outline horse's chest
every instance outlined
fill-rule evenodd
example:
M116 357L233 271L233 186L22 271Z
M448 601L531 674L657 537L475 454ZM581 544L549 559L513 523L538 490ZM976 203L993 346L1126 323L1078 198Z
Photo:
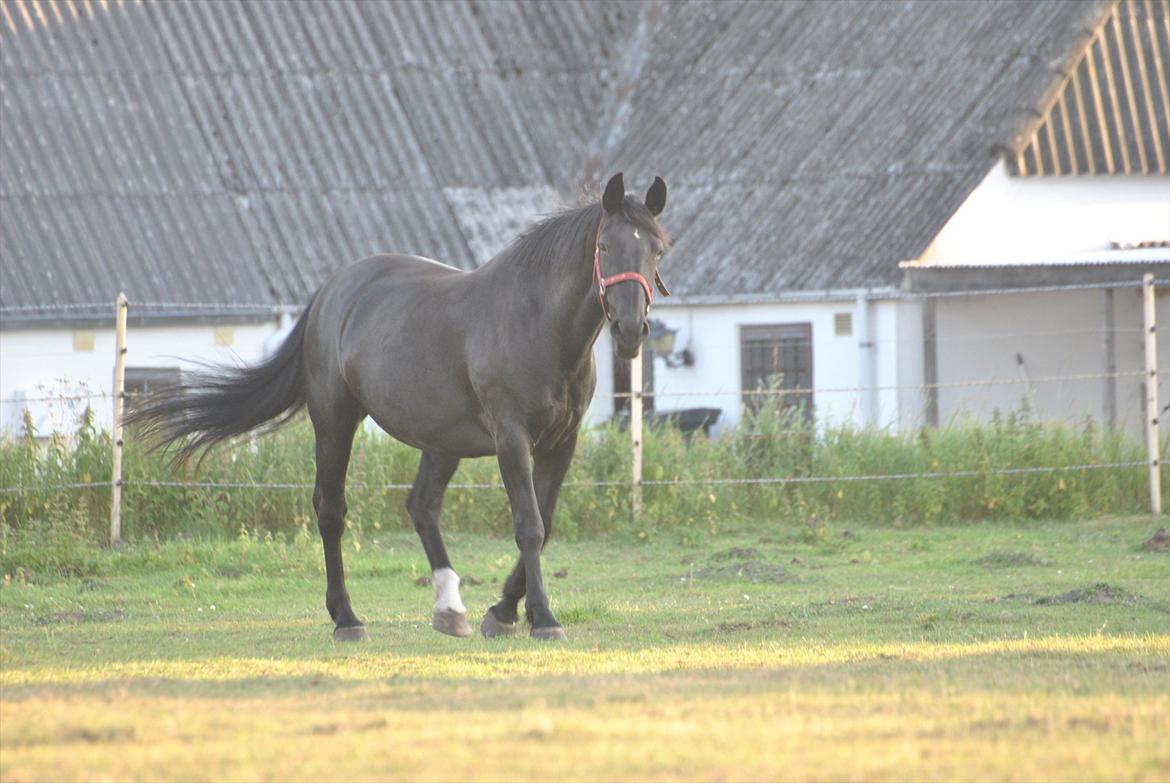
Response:
M541 404L531 411L529 422L534 448L555 446L567 436L576 431L582 421L588 400L581 384L576 382L570 382L558 387L542 399Z
M577 428L583 415L570 400L562 397L548 402L532 412L529 423L530 430L535 447L554 444L562 439L567 434Z

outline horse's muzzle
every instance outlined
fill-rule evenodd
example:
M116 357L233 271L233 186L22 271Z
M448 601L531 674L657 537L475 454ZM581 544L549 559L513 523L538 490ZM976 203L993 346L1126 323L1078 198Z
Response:
M625 322L619 319L615 320L611 323L611 335L615 351L620 358L630 360L636 357L643 341L649 332L649 324L647 318L641 318L637 323Z

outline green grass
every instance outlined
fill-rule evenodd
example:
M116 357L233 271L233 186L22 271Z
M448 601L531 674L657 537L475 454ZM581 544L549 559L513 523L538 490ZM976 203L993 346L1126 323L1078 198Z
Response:
M551 544L545 559L549 590L570 641L451 639L429 629L432 590L415 583L427 566L414 535L387 529L345 541L351 594L373 637L365 646L334 646L323 604L323 580L316 536L243 536L237 540L141 542L122 552L90 551L85 570L11 569L0 592L0 775L4 781L80 779L445 779L1166 780L1170 775L1170 555L1140 549L1157 525L1147 516L906 529L832 522L814 526L741 521L711 529L678 528ZM457 532L448 541L474 621L491 602L515 557L510 540Z
M994 520L1077 519L1102 513L1141 513L1147 502L1143 446L1118 432L1103 430L1089 419L1079 427L1035 422L1026 410L985 423L958 423L946 429L904 433L839 426L806 431L801 419L764 410L726 437L710 441L700 436L688 442L675 430L649 428L645 438L644 478L650 482L679 482L644 487L645 514L634 528L630 511L631 458L629 435L604 426L585 433L561 496L557 535L565 541L618 532L652 532L672 528L718 528L727 518L741 515L800 523L862 519L897 527ZM312 432L303 418L274 435L212 451L198 472L191 466L174 473L161 455L148 453L131 432L127 436L122 530L131 541L188 535L233 536L241 527L291 536L314 523L310 500L314 473ZM108 434L94 430L90 416L71 437L0 439L0 488L25 487L23 492L0 492L0 533L19 530L23 537L71 541L74 560L88 544L104 541L109 522L109 486L60 490L59 485L109 481L111 456ZM349 468L349 525L358 539L410 526L403 509L406 491L383 486L411 484L417 468L419 452L391 439L361 430ZM454 531L499 534L510 515L502 489L451 489L445 497L446 526ZM454 478L455 484L495 484L500 480L494 459L465 460ZM742 485L710 483L721 479L809 478L911 475L896 481L813 481L805 483ZM218 483L214 487L154 486L146 482ZM1067 467L1135 462L1130 467L1084 470ZM14 567L5 547L0 553L0 571ZM1043 469L1035 473L1004 475L998 470ZM62 567L68 556L42 564L51 569ZM280 488L255 489L250 484L280 484ZM1162 482L1170 487L1169 462Z

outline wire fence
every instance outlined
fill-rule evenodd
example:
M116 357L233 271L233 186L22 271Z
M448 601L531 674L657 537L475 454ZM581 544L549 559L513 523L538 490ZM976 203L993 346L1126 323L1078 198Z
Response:
M854 386L844 387L789 387L777 388L679 391L675 390L646 390L639 395L645 399L679 397L780 397L803 394L854 393L873 391L905 391L958 388L973 388L1003 385L1021 385L1146 377L1147 373L1140 370L1013 378L975 379L948 382ZM67 393L29 397L0 397L0 404L18 404L38 402L63 402L89 400L113 400L113 394L106 392L87 392L83 393ZM593 399L627 399L634 396L633 392L594 393ZM133 399L138 393L128 391L123 394L123 399ZM1157 375L1170 377L1170 369L1157 371Z
M842 482L857 482L963 478L983 478L997 476L1028 475L1122 469L1144 467L1145 461L1123 461L1055 466L996 468L976 470L932 471L866 475L792 476L752 478L730 478L644 479L639 483L643 486L748 486L769 485L774 486ZM316 484L300 482L164 481L160 480L122 480L120 486L127 487L226 490L313 490ZM27 485L0 488L0 494L12 494L81 489L111 489L111 481ZM356 482L347 484L347 489L362 491L409 491L414 485L407 483L392 483L376 484ZM446 486L447 490L504 490L503 482L454 482ZM630 487L631 481L567 481L561 486L572 488Z
M1026 378L1001 378L928 383L855 386L847 387L796 387L768 388L751 390L643 391L640 396L644 398L683 397L761 397L831 393L856 393L870 391L897 391L984 387L1002 385L1026 385L1030 384L1145 377L1146 373L1139 370L1129 371L1075 374ZM633 391L595 395L595 398L628 398L634 395ZM1169 370L1158 374L1170 374Z
M568 481L564 486L580 488L713 486L778 486L813 484L960 479L995 476L1055 475L1060 473L1149 469L1156 474L1160 458L1155 450L1148 460L1109 461L1047 466L1004 466L986 469L962 469L844 475L721 476L647 479L635 474L627 480ZM1158 376L1170 376L1170 369L1158 369L1154 358L1148 358L1147 369L1009 377L979 378L930 382L836 386L805 386L746 389L647 390L595 394L595 399L644 400L679 398L733 398L746 404L750 400L832 394L853 394L1018 386L1035 387L1041 385L1138 378L1155 387ZM303 482L178 481L115 478L111 480L0 486L0 497L35 492L125 488L171 488L240 491L308 491L315 485ZM1107 288L1124 289L1167 285L1168 280L1103 283L921 293L883 292L874 299L936 299L1072 291ZM196 311L294 313L300 308L288 305L145 301L133 303L136 308L153 312L191 313ZM67 393L1 397L0 404L17 405L105 401L121 403L134 395L130 392L115 395L105 391L82 391ZM61 304L50 308L35 305L0 306L0 319L48 313L68 314L91 313L114 316L114 308L107 302ZM1080 329L935 337L937 343L1062 336L1082 337L1100 330ZM806 426L761 432L731 432L723 437L760 442L811 434ZM407 491L411 483L352 483L350 489L376 491ZM503 490L502 482L455 482L447 488L457 491ZM1113 328L1114 334L1145 334L1148 348L1153 325ZM1156 433L1157 411L1151 414Z

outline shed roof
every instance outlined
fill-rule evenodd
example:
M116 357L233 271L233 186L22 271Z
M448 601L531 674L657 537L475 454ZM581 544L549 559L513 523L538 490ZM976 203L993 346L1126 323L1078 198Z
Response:
M346 3L198 2L40 3L0 0L0 303L5 315L111 299L123 288L137 302L276 305L302 302L335 268L377 251L417 252L468 268L500 249L524 221L571 198L578 185L623 168L631 184L664 175L672 188L664 222L677 238L666 275L677 294L761 297L793 291L893 285L899 278L898 262L919 255L1011 142L1059 77L1054 71L1085 40L1102 7L1069 0L991 3L883 2L590 2Z
M1059 83L1015 141L1015 154L1008 157L1011 172L1018 175L1135 174L1167 174L1170 137L1170 92L1166 71L1170 54L1170 0L1120 0L1100 18L1091 36L1063 69Z

